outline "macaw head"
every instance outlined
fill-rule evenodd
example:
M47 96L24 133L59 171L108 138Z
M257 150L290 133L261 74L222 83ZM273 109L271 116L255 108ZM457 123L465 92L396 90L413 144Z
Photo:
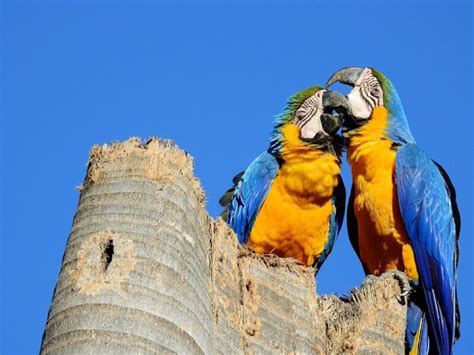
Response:
M391 82L383 74L372 68L347 67L338 71L331 76L326 85L327 88L334 83L338 82L352 86L352 90L347 96L351 110L351 116L344 123L343 130L345 135L350 135L375 117L375 113L386 115L386 120L385 135L393 141L399 143L403 143L414 142L400 99L396 90Z
M286 147L295 146L324 149L334 152L334 145L337 139L337 133L342 124L343 118L349 109L349 105L345 96L339 93L332 91L328 91L319 86L315 86L297 93L290 97L283 113L276 117L275 123L271 139L270 152L279 153Z

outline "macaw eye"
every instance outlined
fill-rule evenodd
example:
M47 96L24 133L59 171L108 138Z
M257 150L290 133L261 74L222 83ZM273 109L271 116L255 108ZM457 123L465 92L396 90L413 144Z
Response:
M380 89L376 87L372 89L371 89L370 93L372 94L370 95L377 96L380 94Z
M298 121L303 119L305 117L306 113L306 111L302 110L300 110L296 112L296 118Z

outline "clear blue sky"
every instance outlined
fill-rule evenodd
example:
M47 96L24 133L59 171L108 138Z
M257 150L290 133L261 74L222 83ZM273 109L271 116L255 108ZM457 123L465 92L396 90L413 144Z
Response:
M341 67L351 65L376 67L393 81L401 97L417 142L448 171L456 187L462 218L459 282L463 336L455 349L457 354L473 353L473 198L473 140L472 5L467 2L384 3L365 1L357 5L343 2L313 4L288 2L250 4L186 3L143 3L75 1L68 3L3 1L1 22L2 88L1 123L1 232L1 353L37 353L52 295L79 194L74 188L83 181L89 149L93 144L125 139L131 136L171 138L195 157L195 171L207 193L208 209L212 216L219 214L218 198L229 186L232 177L247 166L267 145L273 117L281 111L289 94L309 86L324 83L330 74ZM344 293L363 279L363 272L349 244L345 227L319 276L318 291ZM350 176L345 162L344 179L350 187Z

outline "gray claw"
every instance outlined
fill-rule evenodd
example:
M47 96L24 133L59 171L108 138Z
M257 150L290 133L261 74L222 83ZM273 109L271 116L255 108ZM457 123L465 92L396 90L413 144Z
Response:
M399 303L403 305L407 304L408 298L408 297L412 291L412 287L410 278L404 273L398 270L392 270L386 273L390 274L399 282L401 290L401 293L395 296Z

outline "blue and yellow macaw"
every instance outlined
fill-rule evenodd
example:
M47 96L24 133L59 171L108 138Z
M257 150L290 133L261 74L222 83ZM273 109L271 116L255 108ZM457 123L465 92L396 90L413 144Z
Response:
M352 169L353 184L347 212L348 229L351 242L363 265L366 274L378 275L393 270L404 273L415 288L410 295L407 316L407 353L422 353L451 354L454 342L459 336L459 314L457 302L456 280L458 257L458 240L460 229L460 220L454 187L444 169L434 161L416 144L411 132L399 97L392 83L382 74L374 69L351 67L336 72L329 80L326 86L339 82L353 86L348 98L352 114L343 124L343 131L347 139L347 157Z
M340 157L342 145L342 137L336 134L342 123L342 117L348 108L347 99L339 93L324 90L320 87L313 87L291 96L283 113L276 118L271 136L269 148L255 159L244 172L234 178L234 185L219 201L225 209L223 216L237 235L239 242L245 244L258 253L263 254L271 253L283 257L292 257L305 265L319 268L330 252L343 221L345 200L345 190L340 174Z

